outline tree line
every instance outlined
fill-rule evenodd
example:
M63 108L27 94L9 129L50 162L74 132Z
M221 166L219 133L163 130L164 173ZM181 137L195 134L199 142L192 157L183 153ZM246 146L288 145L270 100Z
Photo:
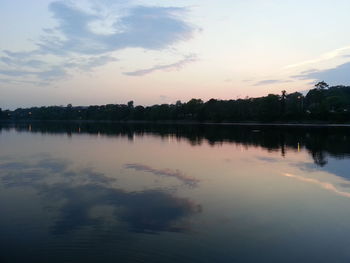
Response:
M270 94L262 97L238 99L234 100L225 100L211 99L205 102L200 99L193 98L187 102L178 101L174 104L164 104L148 106L134 106L133 100L125 104L114 104L87 106L73 106L69 104L66 106L58 106L19 108L15 110L0 110L0 119L5 120L92 120L117 121L172 121L225 122L274 122L283 121L290 122L295 121L300 122L305 121L350 122L350 86L339 85L330 87L326 82L322 81L315 85L313 89L309 90L305 96L301 92L296 92L288 94L284 90L279 94Z

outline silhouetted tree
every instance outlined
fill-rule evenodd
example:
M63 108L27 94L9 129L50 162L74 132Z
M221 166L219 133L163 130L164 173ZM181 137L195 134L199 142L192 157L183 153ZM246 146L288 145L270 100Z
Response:
M281 111L282 117L285 113L286 103L286 91L284 90L282 90L281 101Z
M322 89L327 89L329 86L326 82L322 81L320 82L319 82L316 84L315 85L316 88L320 89L324 90Z
M133 108L134 106L134 101L129 101L127 104L129 108Z

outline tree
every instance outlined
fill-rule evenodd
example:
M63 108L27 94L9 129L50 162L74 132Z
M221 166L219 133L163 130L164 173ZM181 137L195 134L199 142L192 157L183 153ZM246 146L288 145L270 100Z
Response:
M182 105L182 104L181 100L177 100L175 105L177 106L175 107L181 107Z
M129 108L133 108L134 106L134 101L129 101L127 104Z
M329 86L326 82L322 81L320 82L319 82L316 84L315 85L316 88L323 90L328 88Z
M259 120L266 121L271 121L276 120L279 116L281 111L280 96L273 94L269 94L268 96L262 97L255 100L255 104L258 106L257 116L259 116Z
M285 110L286 106L285 108L286 94L286 90L282 90L281 93L282 93L281 98L281 112L283 116L285 114Z
M203 101L200 99L194 99L194 98L192 99L186 103L186 112L190 118L195 118L198 114L203 105Z

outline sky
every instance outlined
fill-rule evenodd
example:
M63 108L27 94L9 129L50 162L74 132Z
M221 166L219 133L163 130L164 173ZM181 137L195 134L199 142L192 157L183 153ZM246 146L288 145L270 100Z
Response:
M133 100L135 105L147 105L187 101L192 98L211 99L232 99L262 96L272 93L306 91L321 79L332 85L350 85L350 15L350 1L346 0L282 0L84 0L69 1L53 0L0 0L0 107L4 109L23 107L73 104L73 106L124 103Z

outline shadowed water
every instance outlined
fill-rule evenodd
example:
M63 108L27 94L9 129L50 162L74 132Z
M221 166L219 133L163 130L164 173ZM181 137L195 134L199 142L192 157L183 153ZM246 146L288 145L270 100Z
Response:
M34 123L0 124L0 258L1 262L350 262L350 252L347 246L350 241L350 134L348 128L311 128L196 125L169 125L93 123Z

